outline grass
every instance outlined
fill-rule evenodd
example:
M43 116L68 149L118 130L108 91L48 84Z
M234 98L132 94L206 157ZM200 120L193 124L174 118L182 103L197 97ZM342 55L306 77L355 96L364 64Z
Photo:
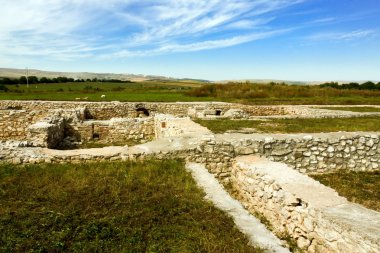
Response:
M24 85L5 85L10 90L7 92L0 92L0 99L21 100L47 100L68 101L87 98L88 101L123 101L136 102L140 101L153 102L172 102L181 101L185 102L204 101L220 101L249 104L264 105L301 104L321 105L380 104L380 91L360 90L342 90L331 88L325 88L317 86L274 84L238 84L236 83L219 85L215 84L211 85L203 85L199 82L187 81L156 81L158 80L132 83L91 82L75 83L58 83L30 85L29 89ZM101 98L103 94L107 97Z
M69 164L54 165L50 164L19 166L0 164L0 252L261 252L261 250L247 245L248 239L235 228L232 219L203 199L205 193L197 187L190 174L184 170L184 163L178 160L166 161L151 160L137 163L128 162L106 163Z
M215 133L223 133L229 130L238 130L244 128L253 128L259 132L266 133L312 133L323 132L352 131L380 131L380 117L359 117L357 118L332 118L310 119L274 119L266 121L254 120L230 120L226 119L216 120L196 120L196 122L206 127Z
M342 171L337 171L339 172L329 174L317 175L310 175L310 176L324 184L334 189L342 196L346 197L349 201L357 203L362 205L373 210L380 211L380 172L364 172Z
M192 89L186 92L189 96L204 97L212 97L215 99L221 99L227 101L249 104L275 104L279 105L284 104L319 104L323 105L332 104L380 104L380 91L374 90L343 90L326 87L315 86L311 85L295 85L277 84L233 83L227 84L210 84L195 88Z
M347 111L356 112L380 112L380 108L373 107L369 107L365 106L366 107L318 107L317 109L337 110Z
M79 99L83 100L94 101L124 101L137 102L137 101L156 102L195 101L193 100L206 101L212 100L209 98L201 98L201 99L185 96L183 92L199 84L176 82L167 82L149 81L137 83L110 83L104 82L95 83L91 82L77 83L64 83L42 84L32 85L28 88L24 85L14 86L16 85L6 85L11 90L7 92L0 92L0 99L19 100L45 100L68 101ZM107 97L101 98L103 94Z

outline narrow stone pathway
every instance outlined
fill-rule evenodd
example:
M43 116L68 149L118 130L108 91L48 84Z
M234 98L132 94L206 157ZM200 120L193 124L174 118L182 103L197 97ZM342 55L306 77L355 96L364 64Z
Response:
M198 185L205 191L207 199L213 202L216 207L232 216L236 225L239 229L242 232L247 236L252 244L268 250L270 252L282 253L289 252L289 250L281 245L281 241L276 237L256 218L250 214L244 208L238 201L234 199L228 194L214 177L213 175L208 172L204 165L196 163L187 163L186 166L187 170L191 172Z

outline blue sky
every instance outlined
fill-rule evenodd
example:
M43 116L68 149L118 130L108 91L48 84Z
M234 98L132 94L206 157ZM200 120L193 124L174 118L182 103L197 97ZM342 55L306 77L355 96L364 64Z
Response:
M380 81L380 0L146 0L0 0L1 7L0 30L0 67L29 68L57 71L82 71L145 74L159 75L183 78L187 77L214 80L247 79L270 79L316 81L339 80L367 80Z

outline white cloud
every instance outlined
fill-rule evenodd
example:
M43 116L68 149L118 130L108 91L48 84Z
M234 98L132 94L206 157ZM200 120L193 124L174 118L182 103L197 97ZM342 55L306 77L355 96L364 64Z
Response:
M275 18L268 18L266 19L259 19L253 20L245 19L234 22L226 26L227 29L251 29L257 27L257 26L266 24L273 20Z
M337 19L333 17L327 17L329 18L325 18L317 19L311 22L311 24L324 24L333 22L337 21Z
M361 39L371 37L377 34L377 32L373 30L354 30L356 31L342 32L337 32L317 33L306 38L313 41L345 41Z
M130 57L147 56L158 55L166 53L181 52L191 52L209 49L221 48L228 47L257 40L266 38L284 33L290 31L287 29L285 30L280 30L276 31L259 33L255 33L247 35L238 36L226 39L214 40L210 40L185 44L178 44L176 43L163 45L159 47L153 49L136 51L124 50L115 53L111 55L108 55L104 58L115 57Z
M1 3L2 15L0 22L0 57L23 56L41 56L68 60L80 57L88 57L96 55L128 56L132 55L139 56L175 52L194 51L231 46L278 34L275 27L268 29L267 25L273 20L275 12L290 5L299 4L301 0L148 0L144 1L134 0L31 0L27 1L17 0L6 0ZM225 34L226 29L231 32Z

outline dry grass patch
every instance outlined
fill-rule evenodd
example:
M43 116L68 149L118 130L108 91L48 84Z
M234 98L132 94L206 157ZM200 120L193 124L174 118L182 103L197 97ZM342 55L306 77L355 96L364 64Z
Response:
M245 128L253 128L262 133L310 133L327 132L350 131L380 131L380 117L359 117L355 118L326 118L316 119L312 118L308 119L274 119L265 121L255 120L231 120L227 119L215 120L196 120L196 122L206 127L215 133L223 133L229 130L237 130Z
M364 172L342 171L337 171L339 172L329 174L315 175L310 175L315 179L328 186L334 189L342 196L346 197L349 201L361 204L366 207L380 212L380 172Z
M265 105L278 104L276 105L291 104L329 105L372 104L379 104L380 90L374 90L342 89L336 89L328 87L324 87L308 85L291 85L275 83L266 84L254 83L231 83L227 84L210 84L204 85L198 88L194 88L186 92L186 95L200 98L205 97L211 97L215 100L220 99L224 101L237 102L248 104L261 104Z

